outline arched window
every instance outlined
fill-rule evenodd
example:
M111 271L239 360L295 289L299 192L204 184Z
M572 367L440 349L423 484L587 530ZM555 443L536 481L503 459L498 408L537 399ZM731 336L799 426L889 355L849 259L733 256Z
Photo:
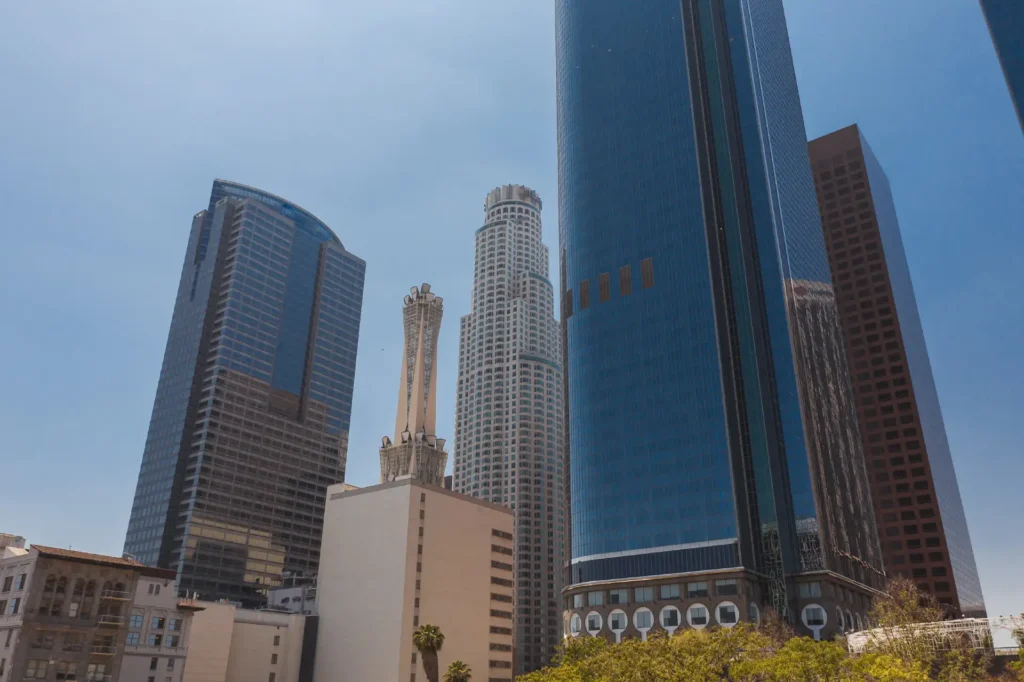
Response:
M79 577L74 584L68 610L68 616L75 619L80 614L85 587L85 580Z
M67 587L68 579L63 576L57 580L55 592L50 608L50 616L60 616L62 612L67 591Z
M92 616L92 611L95 599L96 585L95 581L91 580L86 583L80 614L80 618L84 620L89 620Z
M44 585L43 591L40 599L38 611L40 615L48 615L56 587L57 579L55 575L52 574L47 576Z

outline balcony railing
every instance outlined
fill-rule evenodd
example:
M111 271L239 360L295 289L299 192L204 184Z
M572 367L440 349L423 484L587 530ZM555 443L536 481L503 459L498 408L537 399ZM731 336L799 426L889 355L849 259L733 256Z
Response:
M124 601L129 601L133 598L132 593L128 591L109 589L104 589L101 593L101 599L106 599Z
M98 616L97 621L97 625L119 627L125 624L125 618L122 616L106 614Z
M116 646L92 646L89 651L90 655L103 656L112 656L116 654L117 650Z

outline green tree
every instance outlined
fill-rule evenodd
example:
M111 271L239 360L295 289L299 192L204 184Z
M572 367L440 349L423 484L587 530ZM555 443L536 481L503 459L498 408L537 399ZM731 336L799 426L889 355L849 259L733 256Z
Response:
M441 649L445 639L444 635L436 625L424 624L413 633L413 641L414 645L420 653L428 682L439 682L438 658L437 654Z
M470 682L471 678L471 669L467 664L460 660L456 660L450 663L444 677L444 682Z

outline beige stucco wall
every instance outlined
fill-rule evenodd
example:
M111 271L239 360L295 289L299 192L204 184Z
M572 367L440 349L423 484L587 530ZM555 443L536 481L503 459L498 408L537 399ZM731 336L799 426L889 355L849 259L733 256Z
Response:
M188 655L186 661L182 682L225 682L227 674L236 607L227 604L203 603L204 610L196 613L192 620Z
M331 497L344 491L342 484L328 487L318 581L318 608L320 619L314 682L386 682L399 679L402 652L396 648L402 637L403 623L413 617L403 618L407 592L412 594L409 578L415 571L408 550L410 527L411 486L378 486L348 493L337 499ZM403 682L410 678L406 672Z
M492 557L492 529L513 532L513 517L507 510L428 485L406 480L345 493L340 485L329 487L321 555L318 602L320 621L314 682L407 682L415 670L417 681L426 680L421 661L412 662L417 577L420 581L419 623L438 625L447 638L438 659L442 675L450 660L461 659L472 667L474 679L511 678L511 670L490 671L489 659L511 660L511 653L491 653L490 641L512 642L510 638L492 638L489 631L491 607L512 611L512 604L491 604L491 592L511 595L513 589L491 585L491 558L502 558L511 563L511 557ZM421 508L423 512L422 558L418 553ZM510 628L513 620L493 621ZM423 572L415 571L418 558Z
M299 614L284 614L265 611L236 611L226 682L267 682L271 673L275 673L275 682L297 682L300 663L305 617ZM279 638L278 645L273 644L275 637Z

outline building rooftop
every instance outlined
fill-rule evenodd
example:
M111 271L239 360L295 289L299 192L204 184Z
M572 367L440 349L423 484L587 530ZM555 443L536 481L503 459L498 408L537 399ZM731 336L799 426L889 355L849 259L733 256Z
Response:
M154 577L172 579L176 578L176 571L152 567L131 559L58 548L34 544L30 547L40 556L100 565L114 566L133 569L147 576Z

